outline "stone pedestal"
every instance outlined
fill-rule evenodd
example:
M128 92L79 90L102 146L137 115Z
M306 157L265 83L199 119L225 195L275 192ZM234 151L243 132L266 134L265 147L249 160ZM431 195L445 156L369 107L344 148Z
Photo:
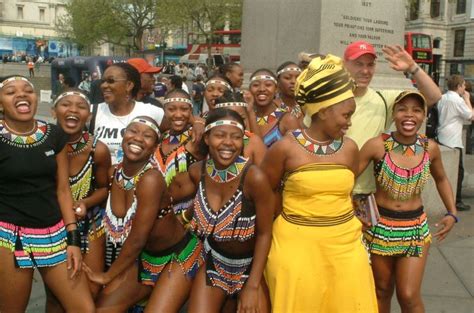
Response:
M425 210L429 217L438 218L442 215L446 213L446 209L439 195L434 182L433 178L430 178L422 194L423 203L425 208ZM459 151L455 149L451 149L440 145L441 154L444 168L445 172L452 187L454 195L455 197L457 183L458 169L459 155ZM434 222L433 218L430 222Z
M330 53L342 57L345 47L353 41L364 40L374 45L378 55L377 73L371 85L375 88L410 88L410 81L401 74L390 69L382 54L382 47L388 44L396 44L403 45L404 24L405 20L404 7L404 1L399 0L256 0L245 0L243 7L241 61L246 73L250 73L259 68L266 67L275 70L282 63L289 60L297 61L297 55L302 51L325 54Z

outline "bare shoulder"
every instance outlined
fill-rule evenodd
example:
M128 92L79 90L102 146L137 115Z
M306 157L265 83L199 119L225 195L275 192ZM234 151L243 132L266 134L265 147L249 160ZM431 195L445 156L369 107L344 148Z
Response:
M202 160L195 163L190 166L188 172L191 179L194 183L197 183L200 179L201 171L203 164L204 161L205 163L205 160Z
M268 179L266 175L257 165L251 164L246 175L244 182L244 191L253 197L262 195L261 192L267 188L269 189L270 187Z
M358 146L357 145L354 140L350 138L345 136L343 139L344 141L345 148L350 152L358 152L359 150Z
M152 169L146 171L142 176L139 181L139 185L137 187L143 186L154 185L160 185L164 184L164 178L160 171L156 168L152 168Z
M99 140L98 139L95 149L95 160L109 160L110 163L110 153L108 148L104 143Z
M434 140L432 139L428 139L428 152L430 156L430 158L436 157L436 156L440 155L440 151L438 143Z

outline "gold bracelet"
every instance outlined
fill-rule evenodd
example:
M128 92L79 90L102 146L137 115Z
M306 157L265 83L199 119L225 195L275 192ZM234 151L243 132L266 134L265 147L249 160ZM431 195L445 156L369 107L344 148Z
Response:
M184 220L185 224L189 224L190 222L191 221L187 219L186 214L186 210L183 210L181 213L182 219Z
M204 125L205 125L205 122L203 120L197 119L193 122L196 123L198 123Z

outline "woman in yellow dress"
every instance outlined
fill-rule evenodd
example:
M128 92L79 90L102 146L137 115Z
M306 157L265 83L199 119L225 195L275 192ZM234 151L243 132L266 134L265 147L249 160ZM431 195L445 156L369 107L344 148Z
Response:
M273 237L265 273L270 292L273 312L324 313L377 313L377 303L373 278L369 264L368 256L361 241L362 225L354 215L351 196L355 175L358 170L358 149L355 143L344 135L351 124L350 119L356 108L352 90L352 83L339 58L328 55L313 60L307 69L299 76L296 88L297 100L305 114L304 123L307 128L289 132L269 149L261 166L268 176L273 189L277 191L283 179L283 207L273 226Z

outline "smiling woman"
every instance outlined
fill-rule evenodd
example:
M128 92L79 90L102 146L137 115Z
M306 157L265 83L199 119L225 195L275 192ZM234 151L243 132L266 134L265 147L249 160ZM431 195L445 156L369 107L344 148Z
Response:
M100 140L106 144L110 151L112 164L116 164L121 161L123 154L121 147L122 138L126 127L133 118L137 116L148 116L152 118L160 125L163 117L163 109L150 104L146 104L135 100L141 85L140 75L136 69L131 65L127 63L117 63L111 65L105 70L101 84L101 89L103 93L105 102L98 104L97 113L90 125L94 124L94 129L92 131Z
M33 119L37 108L37 97L33 86L24 76L10 76L0 80L0 104L4 109L4 117L0 121L0 278L0 312L25 312L33 277L33 269L37 268L47 286L57 298L66 311L94 312L94 307L86 277L80 273L82 261L80 250L80 236L73 209L73 204L68 182L67 137L60 127Z
M295 129L299 127L299 121L293 116L288 113L287 109L281 107L276 103L275 98L277 90L277 80L273 72L267 69L258 69L251 75L249 89L254 99L257 122L259 129L259 133L262 134L262 139L267 147L269 147L282 138L287 131Z
M179 174L186 172L192 164L204 158L199 152L198 143L191 140L191 130L190 119L192 115L192 109L193 105L188 93L180 89L176 89L167 94L164 101L165 117L170 123L171 129L164 133L158 146L155 152L155 156L161 172L165 178L172 199L182 198L181 195L189 193L189 185L183 180L184 176ZM173 200L173 209L175 214L179 214L184 210L191 206L193 197L190 196L178 202Z
M364 241L370 253L378 298L379 312L390 312L392 294L396 288L398 300L403 311L424 311L420 290L425 266L432 237L428 225L427 217L424 211L421 193L431 174L442 199L447 209L447 213L437 224L441 227L434 235L440 241L444 239L458 220L453 194L442 165L440 152L437 143L418 132L424 120L427 108L425 97L417 91L404 91L397 96L393 109L393 118L396 130L371 139L362 147L360 154L359 174L367 167L370 161L375 162L374 170L377 186L375 197L379 209L380 217L378 224L373 225L364 232Z
M182 218L204 242L203 253L205 264L198 272L191 291L188 309L190 313L200 312L215 313L219 312L226 299L238 298L238 306L243 310L268 312L269 308L262 275L270 243L273 206L273 192L269 189L267 179L260 169L241 155L244 145L244 123L240 114L225 108L218 108L209 112L206 122L205 132L201 145L201 154L209 155L207 159L193 164L187 173L192 189L189 194L195 195L194 206L182 212Z
M85 126L90 116L90 103L88 97L80 89L69 89L68 91L60 94L54 102L53 115L57 118L57 122L68 136L67 152L69 164L69 181L74 203L73 207L78 221L78 226L81 237L81 250L83 255L84 263L95 270L103 270L104 266L105 240L102 219L105 207L104 202L107 197L107 188L109 184L108 170L110 166L110 154L106 146L86 130ZM90 282L90 288L94 297L98 292L101 286ZM48 306L46 310L50 311L55 303L48 293Z
M350 77L343 67L340 59L331 55L315 57L298 78L296 83L297 101L305 115L304 121L307 128L290 131L269 149L260 167L269 177L270 186L276 191L282 189L282 210L273 223L273 236L265 273L269 288L273 312L351 312L370 313L377 312L375 288L367 254L361 242L361 223L354 217L351 194L358 167L358 150L356 144L344 135L351 124L351 117L355 110L355 104Z
M153 157L160 134L157 123L148 116L140 116L133 119L125 131L122 144L124 159L111 172L112 180L104 218L106 235L111 245L106 248L113 250L108 270L104 272L85 267L89 277L92 281L105 286L99 294L96 305L100 312L124 312L132 305L150 295L146 309L152 312L177 312L187 297L193 278L202 262L200 241L195 236L187 232L173 213L168 192L163 176L158 169ZM153 288L156 283L159 288ZM160 275L163 271L167 275Z

